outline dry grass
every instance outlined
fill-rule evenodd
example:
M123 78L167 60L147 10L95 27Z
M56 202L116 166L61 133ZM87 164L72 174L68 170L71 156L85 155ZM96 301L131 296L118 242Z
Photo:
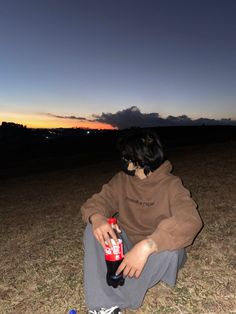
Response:
M100 189L101 185L109 179L117 170L117 166L111 161L105 168L105 163L69 170L58 171L53 173L41 174L1 181L0 194L0 219L1 223L0 236L1 257L0 262L0 314L33 314L66 314L70 308L76 308L79 313L86 313L83 294L82 271L83 256L82 237L84 226L81 221L79 210L82 203L92 194ZM158 285L148 291L143 306L137 311L128 310L127 313L236 313L235 284L235 238L236 228L235 221L236 199L236 142L230 142L219 144L180 148L169 154L176 169L175 173L183 178L184 183L192 192L194 198L199 205L199 210L206 225L190 250L187 264L179 273L178 282L175 288L169 288L163 284Z

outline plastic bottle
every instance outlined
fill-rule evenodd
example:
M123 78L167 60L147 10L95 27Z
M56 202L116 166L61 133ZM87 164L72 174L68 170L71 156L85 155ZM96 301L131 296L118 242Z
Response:
M117 222L117 219L113 217L108 219L108 223L112 226L116 234L118 239L118 243L117 243L112 239L111 238L112 247L110 247L106 242L105 255L105 259L107 267L107 273L106 277L107 283L108 285L114 287L112 288L117 288L119 284L120 286L124 285L125 280L122 273L116 276L116 272L123 259L124 255L123 254L123 245L122 240L116 230L114 226Z

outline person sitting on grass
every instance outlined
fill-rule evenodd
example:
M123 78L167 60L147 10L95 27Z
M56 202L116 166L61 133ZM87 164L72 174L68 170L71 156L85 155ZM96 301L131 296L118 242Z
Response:
M88 308L88 313L99 314L118 314L127 308L136 309L141 306L145 295L148 289L161 281L171 286L175 285L178 270L182 267L186 260L185 247L190 246L203 225L197 209L197 205L191 197L189 192L183 185L180 178L172 174L172 166L170 161L165 158L162 145L156 133L151 129L143 129L128 132L118 143L123 171L118 172L108 183L104 184L101 191L95 194L84 203L81 209L83 220L87 224L84 234L84 281L85 301ZM118 212L118 221L116 228L121 234L124 246L124 258L118 269L117 274L122 273L125 278L125 285L114 288L107 285L106 278L107 271L104 256L105 242L112 238L116 241L117 237L107 219Z

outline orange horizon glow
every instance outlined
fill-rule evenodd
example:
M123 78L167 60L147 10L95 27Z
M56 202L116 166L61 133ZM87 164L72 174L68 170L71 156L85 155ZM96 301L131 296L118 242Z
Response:
M82 120L58 118L45 115L36 115L8 113L0 113L1 122L12 122L26 126L28 128L39 128L43 129L62 128L76 128L95 129L114 130L118 128L116 128L109 124L99 122L95 121L84 121Z

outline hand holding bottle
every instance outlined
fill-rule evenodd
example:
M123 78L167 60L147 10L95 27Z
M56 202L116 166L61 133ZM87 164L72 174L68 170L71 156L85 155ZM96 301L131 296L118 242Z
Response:
M119 233L121 232L121 231L116 223L113 227L108 223L107 218L100 214L95 214L90 217L91 224L92 222L92 227L93 233L98 242L101 244L105 251L106 244L105 246L105 241L111 248L112 246L111 239L113 239L117 244L118 240L115 230Z

